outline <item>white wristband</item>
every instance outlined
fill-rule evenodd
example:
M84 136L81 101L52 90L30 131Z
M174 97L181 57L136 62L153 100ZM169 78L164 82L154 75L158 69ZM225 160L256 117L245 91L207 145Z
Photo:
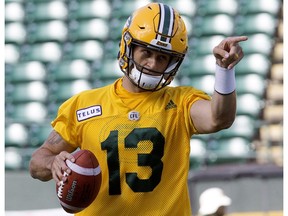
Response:
M231 69L229 69L223 68L216 64L215 81L214 90L221 94L229 94L236 90L235 70L234 67Z

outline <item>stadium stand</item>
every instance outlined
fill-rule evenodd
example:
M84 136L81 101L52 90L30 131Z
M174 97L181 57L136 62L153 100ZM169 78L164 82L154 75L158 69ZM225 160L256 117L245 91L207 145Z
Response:
M83 90L108 84L122 75L116 60L122 28L127 18L134 9L154 0L51 0L5 0L5 171L27 171L31 154L47 137L51 129L50 122L55 116L59 105L71 96ZM236 68L238 102L237 116L232 128L214 134L194 136L191 140L190 166L192 171L223 164L248 164L252 162L260 164L275 164L283 168L283 4L283 0L229 0L229 5L227 0L168 0L162 1L178 9L186 23L189 39L189 51L177 76L176 85L192 85L205 91L209 94L213 93L214 71L212 49L225 37L235 35L247 35L250 40L241 44L246 55ZM18 212L10 212L10 215L22 215ZM53 215L56 211L60 214L59 209L49 213Z

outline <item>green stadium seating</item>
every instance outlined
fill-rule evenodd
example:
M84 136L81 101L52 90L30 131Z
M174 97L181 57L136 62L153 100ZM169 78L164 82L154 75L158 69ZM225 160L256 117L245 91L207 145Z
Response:
M214 75L204 75L202 76L194 76L190 78L191 77L182 77L180 81L181 85L187 85L192 86L207 93L207 94L212 95L212 94L214 91Z
M268 0L270 1L264 0L252 0L254 1L248 0L242 0L240 5L239 12L239 13L244 14L248 14L265 13L269 13L275 16L277 16L278 13L281 5L281 0Z
M22 47L21 52L21 61L37 61L45 63L51 62L58 61L61 59L62 55L62 48L60 44L56 42L44 42L46 43L26 44Z
M112 10L110 2L105 0L79 0L77 1L69 1L69 19L73 20L74 19L80 20L81 19L87 19L96 18L109 19L111 14L111 10Z
M238 75L236 70L236 84L237 94L239 95L249 93L254 94L260 98L264 97L265 91L267 84L267 80L260 75L256 74Z
M263 107L263 102L262 97L260 98L254 94L252 94L246 93L248 94L244 94L238 95L237 100L237 115L248 115L256 119L260 117L260 114Z
M237 14L238 10L238 1L236 0L229 0L229 3L227 3L227 0L202 0L198 2L197 14L201 16L213 15L222 14L226 14L231 16L235 16Z
M211 55L213 51L213 48L219 44L225 37L222 35L215 35L211 36L206 36L193 38L193 35L189 43L191 51L192 59L191 60L196 57L197 58L201 57L203 55Z
M215 71L215 57L212 55L211 54L202 56L194 57L192 55L191 57L189 53L186 59L185 58L179 72L177 75L178 76L184 76L190 78L208 75L214 75Z
M5 147L12 146L23 147L29 145L29 133L28 128L26 125L19 123L7 123L5 126Z
M116 1L113 1L112 5L111 3L112 11L111 15L116 18L123 18L127 19L131 14L134 10L140 7L144 6L149 3L153 1L149 0L136 0L132 1L128 0L120 0Z
M190 141L190 169L196 169L202 166L205 162L205 158L207 153L206 150L206 143L204 140L196 138L193 137Z
M85 80L82 80L78 79L80 80L70 81L65 81L52 83L50 86L49 95L48 99L52 102L63 102L72 96L82 91L87 90L92 88L91 84L89 81Z
M27 42L31 43L44 42L54 41L59 42L64 42L67 38L68 33L68 29L66 25L66 23L61 20L51 20L53 21L37 22L33 22L27 25L27 29L28 33L27 38Z
M243 43L241 43L241 46L245 54L245 55L254 54L262 54L268 57L269 56L271 55L273 46L275 42L272 38L266 34L261 33L257 33L257 34L250 35L248 40Z
M32 82L20 83L11 85L11 89L6 89L7 98L6 99L6 103L10 102L16 104L16 103L27 102L31 102L35 101L42 102L46 102L48 91L46 84L40 81L34 81Z
M60 0L53 0L51 1L36 1L38 2L29 1L26 6L26 8L25 19L29 22L55 20L66 20L68 15L68 10L67 6L65 2Z
M74 43L71 42L67 43L63 49L64 53L63 54L63 59L69 60L78 59L83 59L87 61L90 61L101 60L103 56L104 50L103 46L99 41L91 40L88 40L84 41L78 41Z
M6 121L12 120L19 123L31 124L32 123L39 123L44 122L47 118L47 113L48 115L47 109L45 104L40 102L29 102L25 103L18 103L17 105L13 105L9 106L9 109L6 109Z
M71 80L84 79L89 80L91 76L91 69L89 63L82 59L77 59L73 60L67 60L59 62L54 62L50 63L48 67L49 75L49 80L53 81L54 82L67 81Z
M22 169L23 160L22 157L21 152L22 148L12 147L6 147L5 150L5 169L8 170L18 170Z
M71 21L69 25L69 40L73 41L82 40L88 40L92 39L99 40L104 42L108 37L109 33L109 29L108 22L103 19L97 18L93 19L77 21Z
M20 44L25 42L26 38L26 29L23 23L19 22L10 22L5 24L5 43L13 43Z
M20 58L20 47L18 45L14 44L12 44L6 43L5 46L5 63L12 64L18 63L18 62Z
M6 64L5 67L5 80L6 84L9 83L23 82L34 81L45 81L47 77L47 71L45 66L42 62L36 61L32 61L28 62L21 62L17 64Z
M13 147L6 147L5 150L5 169L8 170L14 170L12 171L19 170L29 170L29 165L32 153L35 151L35 148L27 147L23 148Z
M206 161L207 165L225 164L230 163L245 163L255 159L255 151L252 149L250 141L244 138L236 137L232 137L234 138L228 138L215 140L208 145L207 146L208 157Z
M171 0L166 0L165 3L171 6L177 10L183 17L183 15L190 18L194 17L198 11L198 9L195 1L193 0L183 0L179 1Z
M237 64L235 68L236 68L237 74L252 74L254 73L262 76L266 79L269 72L269 68L271 67L271 61L267 56L257 53L254 54L248 54Z
M273 37L276 31L277 23L277 19L273 15L266 13L257 13L255 14L243 15L238 17L235 22L235 34L238 35L246 35L248 36L252 34L256 34L261 33L266 34L270 37Z
M230 36L233 34L234 28L234 24L233 17L230 16L225 14L217 14L217 15L201 17L199 15L198 17L194 19L194 24L193 35L197 37L204 36L221 35L226 36Z
M114 79L114 80L120 77L121 76L123 76L123 72L121 70L119 66L118 60L116 59L106 59L102 62L101 66L96 72L93 76L97 79L105 80L109 80Z
M237 115L233 124L229 129L226 129L218 132L213 135L213 138L217 140L220 139L237 137L241 137L246 139L252 141L255 135L257 129L257 123L255 120L255 118L248 115Z
M5 2L5 22L20 22L24 21L25 14L25 10L22 3L20 2L12 1L10 2Z

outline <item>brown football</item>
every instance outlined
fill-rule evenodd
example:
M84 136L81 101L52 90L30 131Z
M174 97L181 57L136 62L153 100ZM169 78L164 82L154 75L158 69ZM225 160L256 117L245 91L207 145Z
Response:
M74 155L75 161L74 163L66 159L66 164L72 171L70 175L65 174L68 179L63 183L62 181L60 186L56 185L57 196L63 209L69 213L76 213L81 211L90 205L95 199L100 189L102 179L101 170L97 159L91 151L87 150L80 150L72 154Z

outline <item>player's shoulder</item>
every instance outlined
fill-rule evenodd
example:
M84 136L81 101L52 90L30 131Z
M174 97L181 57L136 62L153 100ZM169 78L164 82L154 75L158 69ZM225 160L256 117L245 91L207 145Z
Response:
M177 94L185 94L185 93L189 94L193 93L202 92L202 91L191 86L169 86L165 88L166 93L169 93L174 95Z
M86 97L90 97L94 95L98 95L98 97L102 95L103 94L108 93L110 88L111 88L112 84L104 86L101 87L97 87L92 89L85 90L75 95L76 97L81 98Z

